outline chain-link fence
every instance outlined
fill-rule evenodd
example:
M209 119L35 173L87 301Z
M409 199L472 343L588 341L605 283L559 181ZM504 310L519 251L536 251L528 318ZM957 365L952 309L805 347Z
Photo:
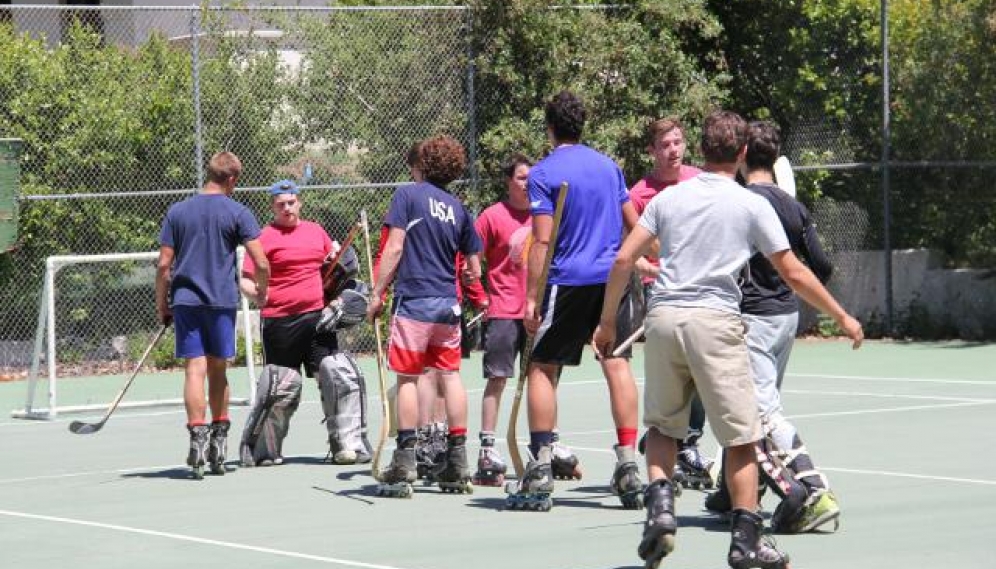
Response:
M0 76L0 98L5 106L0 136L22 138L19 249L0 256L2 323L0 330L0 373L22 374L31 361L45 258L51 255L150 251L156 249L159 224L168 206L196 191L203 181L203 166L211 153L225 148L241 156L246 167L236 198L250 205L261 221L269 218L267 185L288 177L305 185L303 216L320 222L334 238L341 238L362 209L380 220L395 187L409 177L403 158L412 142L443 131L466 143L472 167L462 188L473 198L481 177L474 170L480 135L477 119L506 95L500 92L475 93L471 10L458 7L359 8L153 8L9 6L0 9L0 58L9 53ZM989 273L994 197L978 145L959 143L960 129L946 145L919 144L908 119L894 151L887 213L882 188L880 110L869 62L844 58L825 79L830 97L794 100L795 115L783 122L786 152L796 166L800 196L811 208L836 268L830 289L876 333L943 337L992 338L995 313L988 304L996 282ZM149 336L154 329L152 298L132 290L152 278L145 269L118 276L104 268L61 275L57 341L69 360L103 359L116 352L111 340L130 333ZM371 350L372 338L361 333L347 341L356 350ZM809 313L806 326L832 334L832 326ZM887 236L892 250L892 279L886 277L884 246ZM905 78L918 70L894 65ZM93 299L84 308L73 297ZM827 113L830 98L839 106ZM884 321L894 311L891 329Z
M227 148L241 157L246 167L235 198L249 206L261 221L270 219L268 185L288 177L305 185L303 217L320 222L334 239L342 239L364 209L374 223L383 217L395 186L409 179L404 157L413 142L443 131L466 143L473 140L464 9L419 9L147 9L14 6L6 10L15 31L2 39L20 43L21 53L37 54L14 69L26 76L3 86L13 107L12 135L24 138L26 151L21 157L21 248L0 258L6 281L0 293L4 316L0 342L0 370L20 375L31 362L45 257L57 254L81 255L156 250L160 223L169 206L193 193L203 182L203 166L214 151ZM67 372L114 361L112 340L123 336L148 337L155 326L150 288L155 279L146 266L75 265L62 270L56 282L58 364ZM345 344L356 351L373 350L371 334L346 333ZM17 123L19 109L51 124L48 129ZM50 92L27 92L44 85Z

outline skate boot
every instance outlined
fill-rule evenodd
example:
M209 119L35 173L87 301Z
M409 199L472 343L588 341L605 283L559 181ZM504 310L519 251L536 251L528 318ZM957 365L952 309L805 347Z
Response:
M187 460L187 464L192 467L194 478L199 480L203 478L204 474L204 468L208 460L208 451L210 435L210 427L207 425L188 425L188 430L190 438L190 445Z
M773 513L770 522L772 531L776 533L800 533L807 530L801 530L802 521L807 509L807 504L809 496L804 486L797 483L790 486Z
M559 442L559 434L555 433L552 447L551 468L552 474L555 479L566 480L570 480L574 479L581 480L583 474L577 456L567 447Z
M210 429L210 444L208 452L208 460L211 472L217 475L224 475L226 472L225 464L227 452L227 436L230 426L230 420L221 420L212 422Z
M380 483L376 491L379 496L389 497L410 498L413 493L412 483L417 479L415 451L414 447L408 448L398 448L394 451L391 462L385 469L380 472L379 479Z
M506 510L526 510L549 511L553 505L551 495L554 489L554 483L551 470L552 446L544 446L539 449L536 458L529 462L521 479L516 482L509 482L506 486L507 497L505 503Z
M722 476L721 476L717 484L717 489L707 495L704 501L704 506L707 511L718 516L722 521L729 522L732 509L732 499L728 489Z
M728 558L728 563L732 569L787 569L789 565L789 556L775 548L774 541L767 537L762 539L763 520L760 515L743 509L737 509L732 511L732 538Z
M831 532L837 531L839 527L840 508L834 494L829 490L822 490L813 495L803 510L792 533L803 533L816 530L831 522L834 524Z
M680 483L683 487L698 490L703 488L707 490L714 487L714 482L710 473L713 462L702 454L697 443L700 435L691 435L680 446L674 477L675 481ZM679 477L679 466L682 475Z
M642 509L644 505L644 496L645 486L639 475L639 468L636 462L635 452L634 448L629 446L615 445L614 449L617 457L617 461L610 485L613 494L617 495L625 509Z
M674 486L672 482L666 479L660 479L650 484L645 491L644 501L646 506L647 514L641 541L638 547L638 554L645 562L645 569L656 569L663 558L673 551L675 544L675 536L677 529L677 522L674 513Z
M481 448L477 465L477 471L474 476L473 483L480 486L489 486L500 487L504 485L504 476L507 470L507 467L497 450L492 446L486 446Z
M468 468L466 452L466 436L461 435L450 437L445 460L445 466L439 473L436 478L441 491L448 493L465 493L469 494L473 492L473 487Z

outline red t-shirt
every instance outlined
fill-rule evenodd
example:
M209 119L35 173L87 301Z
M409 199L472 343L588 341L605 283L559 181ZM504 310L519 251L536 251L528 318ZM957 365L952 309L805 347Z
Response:
M484 245L484 259L487 265L487 287L490 293L489 318L501 318L520 319L524 317L527 276L527 255L531 236L532 220L529 210L516 210L505 202L500 202L485 209L476 220L475 227Z
M284 227L271 224L265 227L260 234L260 240L271 267L267 303L261 312L263 316L269 318L295 315L323 309L324 301L320 267L327 255L337 247L322 227L314 222L302 221L296 227ZM242 271L252 276L255 266L251 258L246 255Z
M637 214L641 215L651 200L663 190L680 182L693 178L702 172L699 168L687 165L680 165L678 180L662 181L648 175L636 183L629 191L630 200L636 210ZM648 256L648 260L655 266L659 267L659 258ZM644 285L654 281L649 278L643 278Z

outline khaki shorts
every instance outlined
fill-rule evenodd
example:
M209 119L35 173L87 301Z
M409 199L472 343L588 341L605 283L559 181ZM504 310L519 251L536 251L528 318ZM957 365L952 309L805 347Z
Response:
M646 320L644 411L644 424L672 438L683 439L687 434L692 397L697 389L704 406L709 424L718 441L723 447L736 446L754 442L763 438L745 336L745 328L740 315L708 308L656 306L649 313Z

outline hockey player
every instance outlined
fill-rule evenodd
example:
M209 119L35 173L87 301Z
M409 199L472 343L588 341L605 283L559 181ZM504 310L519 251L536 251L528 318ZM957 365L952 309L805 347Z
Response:
M638 215L642 214L652 198L668 188L696 176L702 171L698 168L684 163L685 153L687 147L683 125L676 116L653 120L647 127L647 151L653 162L653 170L629 189L629 197ZM703 433L705 414L700 398L696 395L692 400L691 412L688 436L679 442L678 460L675 472L675 481L686 487L713 487L713 481L709 472L713 462L700 451L698 442ZM651 255L637 260L636 269L644 286L643 299L649 297L651 286L659 271L659 259ZM646 307L644 301L639 319L619 319L618 337L627 337L634 332L645 314ZM640 441L641 452L645 444L646 434Z
M764 458L785 467L805 491L803 502L797 503L776 484L772 487L784 499L778 515L772 518L772 527L777 531L791 533L806 532L838 519L840 509L824 475L817 470L794 425L784 415L779 392L798 326L798 299L764 255L755 254L750 260L741 288L743 296L740 305L747 328L746 338L762 424L766 438L764 451L772 456ZM806 263L821 282L825 283L832 275L832 265L822 250L813 221L806 207L776 185L774 177L774 164L780 153L780 132L774 124L762 121L750 122L745 164L742 170L748 189L766 199L773 207L785 231L792 249ZM706 499L707 509L721 513L729 510L729 494L724 485Z
M673 476L678 440L687 434L690 399L694 388L700 395L716 438L726 448L727 480L732 500L732 535L727 561L735 569L759 568L780 569L788 567L788 556L761 540L762 518L756 513L758 477L754 443L763 437L739 307L740 290L736 279L755 250L765 254L782 278L801 296L833 318L857 348L863 340L862 326L842 309L807 267L793 254L773 208L765 199L745 190L733 180L746 152L747 124L732 112L716 111L705 119L702 138L705 172L654 199L623 244L613 266L594 343L599 353L610 353L615 343L616 311L609 308L620 299L637 258L658 241L660 257L666 260L652 289L646 324L646 371L644 422L650 429L647 448L648 471L651 482L646 491L647 518L637 552L651 568L672 551L677 527L673 496Z
M638 218L628 197L622 171L610 158L580 143L587 113L581 100L571 92L561 91L545 105L546 130L554 150L529 172L528 187L533 219L524 325L535 338L528 370L528 411L531 459L507 504L510 508L525 507L546 510L553 504L549 500L553 487L551 466L556 418L556 383L563 365L577 365L598 321L608 272L619 245L624 225L631 228ZM638 391L627 360L605 354L600 361L608 385L612 415L617 432L616 463L610 484L625 508L641 508L643 487L635 457L638 413ZM562 182L569 186L556 243L550 243L555 205ZM538 290L538 283L548 247L555 247L546 290Z
M259 386L258 403L251 412L242 441L242 463L247 466L282 463L280 448L300 396L300 369L309 377L317 377L329 433L330 455L334 463L345 464L370 461L371 454L365 431L365 387L363 379L351 357L339 351L335 325L353 313L353 324L361 319L366 307L362 291L345 283L359 269L355 253L350 248L338 255L339 247L319 224L300 218L302 204L299 187L292 180L281 180L270 187L273 221L263 229L260 239L272 270L270 293L265 300L257 299L257 288L249 277L255 267L251 258L245 260L240 286L244 294L261 305L263 351L267 367L283 368L278 372L264 369ZM338 256L340 267L328 269L338 271L341 282L331 294L335 304L327 309L322 267L331 256ZM339 408L344 401L351 402L351 411ZM266 438L264 446L258 438L262 435ZM354 305L358 299L360 304L359 311ZM324 309L328 317L322 322ZM348 287L350 295L342 294ZM272 426L264 426L268 419Z
M197 478L202 477L205 464L209 464L213 473L224 474L227 448L229 386L226 374L227 359L235 355L235 320L238 303L238 291L236 287L236 247L243 243L249 258L255 262L255 270L249 275L261 299L267 298L270 268L259 239L260 229L252 213L244 206L230 199L243 168L239 158L229 151L213 155L207 169L208 182L200 193L175 204L168 210L161 228L156 284L156 308L159 319L165 324L175 323L175 356L185 359L184 397L190 442L187 460ZM212 421L209 426L205 420L207 404L211 408ZM205 375L209 385L209 398L205 401L204 389Z
M417 378L430 369L439 370L444 387L449 428L446 467L437 477L443 491L469 492L471 487L466 455L467 410L466 393L460 378L460 308L456 296L456 253L464 253L468 264L468 278L476 280L480 278L480 241L473 227L473 221L461 202L444 188L461 175L466 165L465 152L459 142L447 136L437 136L419 144L419 166L426 181L399 188L393 197L385 222L389 229L367 315L373 320L383 310L383 294L394 281L394 294L388 359L391 367L397 374L397 411L398 427L397 446L389 466L379 474L382 482L381 493L394 496L411 496L411 484L417 477L415 451L418 414Z

